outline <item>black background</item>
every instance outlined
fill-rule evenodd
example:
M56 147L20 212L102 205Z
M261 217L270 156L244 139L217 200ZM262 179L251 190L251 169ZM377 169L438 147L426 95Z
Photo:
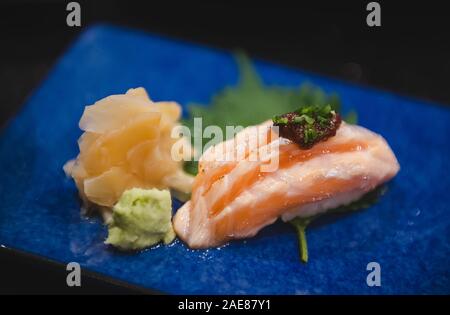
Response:
M26 98L39 84L56 60L79 33L94 23L105 22L128 26L225 49L242 48L252 56L349 81L444 104L450 104L450 39L448 22L450 13L444 6L445 2L421 1L378 1L381 6L381 27L368 27L366 23L366 6L369 1L309 1L305 2L261 1L234 2L230 1L80 1L82 14L82 26L70 28L66 24L66 6L69 1L30 1L17 0L0 2L0 32L1 36L0 57L0 124L6 122L20 107ZM0 253L0 293L122 293L139 291L88 277L84 278L82 289L70 290L65 285L65 270L63 266L52 266L31 258L15 255L3 249Z

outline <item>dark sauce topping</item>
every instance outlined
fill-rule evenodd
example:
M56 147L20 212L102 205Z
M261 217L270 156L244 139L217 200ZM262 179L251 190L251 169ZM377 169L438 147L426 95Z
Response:
M326 106L307 106L300 108L296 111L273 117L274 126L279 126L279 135L292 141L298 144L301 148L306 149L310 148L320 141L324 141L333 136L334 136L342 121L340 115L333 110L329 105Z

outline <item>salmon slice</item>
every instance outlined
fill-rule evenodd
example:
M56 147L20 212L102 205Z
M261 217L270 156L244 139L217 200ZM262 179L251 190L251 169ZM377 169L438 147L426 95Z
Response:
M286 139L267 136L271 129L271 122L266 122L261 125L247 128L235 137L205 152L199 162L199 174L195 180L191 199L178 210L174 218L174 228L178 236L192 248L204 248L218 246L232 239L253 237L261 228L274 222L280 217L285 221L298 217L307 217L324 212L329 209L348 204L358 199L366 193L395 176L399 170L399 165L394 154L385 140L379 135L359 126L342 123L335 136L306 150ZM243 151L238 160L223 161L223 150ZM260 167L274 157L277 157L278 165L276 171L266 172ZM253 149L248 145L254 137L262 137L268 141L262 141ZM256 161L249 158L254 153L266 152ZM275 147L279 150L268 150Z

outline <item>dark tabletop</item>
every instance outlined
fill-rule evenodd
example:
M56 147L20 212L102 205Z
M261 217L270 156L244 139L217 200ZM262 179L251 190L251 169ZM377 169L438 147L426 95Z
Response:
M450 101L449 79L450 75L450 38L448 34L447 15L443 2L397 3L394 7L392 1L380 1L382 26L369 28L366 23L366 4L370 1L321 2L293 5L278 1L274 2L242 5L225 2L197 2L165 1L156 5L150 1L80 1L82 13L82 26L71 28L66 25L66 5L69 1L16 1L3 1L0 5L0 24L1 41L0 56L0 124L4 124L20 107L25 100L39 84L56 60L81 31L97 22L105 22L132 27L225 49L243 49L252 56L364 85L371 86L449 105ZM68 289L65 284L65 266L50 265L37 259L1 249L0 293L74 293L134 293L138 290L87 276L83 280L83 287L76 291Z

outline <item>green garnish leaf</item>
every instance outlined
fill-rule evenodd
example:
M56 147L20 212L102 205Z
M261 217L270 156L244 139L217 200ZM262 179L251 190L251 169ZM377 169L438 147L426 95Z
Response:
M387 189L387 185L381 185L369 192L364 195L359 199L347 205L338 207L330 210L329 209L328 213L343 213L348 212L355 211L368 208L377 203L380 198L386 193Z
M198 172L198 162L196 161L190 160L192 161L186 161L183 166L184 171L189 174L194 175L196 175Z
M362 196L360 199L353 202L348 205L342 206L328 210L325 214L320 214L306 218L297 217L288 222L293 225L296 230L299 243L299 256L302 262L306 263L308 260L308 249L306 235L306 229L309 224L318 218L331 214L339 214L343 213L356 211L368 208L377 203L380 198L386 193L387 189L387 185L382 185L369 192Z
M346 123L353 124L357 124L358 122L358 115L356 111L352 110L353 111L348 112L346 116L345 115L344 120Z
M265 85L252 64L249 58L243 53L236 53L235 56L239 70L239 81L237 85L233 86L228 86L219 91L211 98L210 105L206 106L202 104L192 103L188 104L188 118L183 120L182 123L190 128L192 135L194 130L194 117L203 117L202 126L216 125L220 127L225 134L225 126L229 125L246 127L252 125L258 124L280 113L282 113L294 111L300 107L305 107L312 104L320 106L330 105L332 109L340 110L340 98L335 94L327 95L322 89L307 83L303 84L299 87L283 87L270 85ZM197 167L191 167L195 162L187 169L194 176L197 172ZM203 138L203 146L211 139ZM202 152L202 148L195 148L197 152Z
M311 218L303 218L298 217L288 222L293 225L296 230L298 238L298 244L299 248L300 258L303 263L307 263L308 259L308 249L306 237L306 228L309 224L311 222Z

